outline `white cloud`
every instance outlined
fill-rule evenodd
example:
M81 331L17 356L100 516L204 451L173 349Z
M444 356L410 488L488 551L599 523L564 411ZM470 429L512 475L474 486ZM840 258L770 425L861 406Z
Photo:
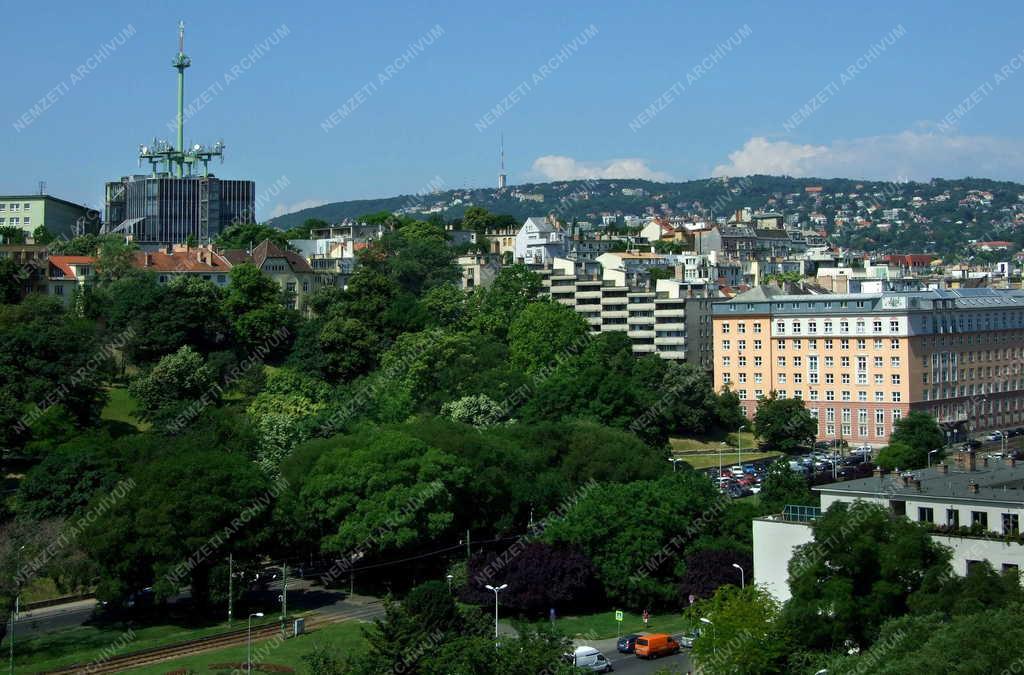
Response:
M894 134L834 141L828 145L802 145L783 140L774 141L761 137L750 138L741 148L728 155L729 162L714 167L713 176L734 176L756 174L784 174L796 177L842 177L887 180L926 180L936 177L957 178L967 176L1020 180L1024 175L1024 141L983 136L968 136L909 130Z
M554 155L546 155L537 158L532 165L532 172L547 180L577 180L593 178L622 179L630 178L663 181L669 180L670 176L666 173L656 171L647 166L646 160L635 158L612 159L601 162L582 162L570 157Z
M323 200L315 200L311 199L297 202L290 204L277 204L271 211L267 218L273 218L305 209L320 206L328 203Z

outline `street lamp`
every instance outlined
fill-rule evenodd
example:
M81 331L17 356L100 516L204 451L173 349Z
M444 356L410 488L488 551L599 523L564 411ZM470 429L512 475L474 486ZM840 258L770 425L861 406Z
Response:
M713 651L713 655L717 655L717 641L715 635L715 630L713 622L709 619L705 617L701 617L700 622L704 623L712 627L712 637Z
M486 585L485 588L493 592L495 596L495 639L498 640L498 595L500 591L505 590L508 586L508 584L503 584L497 588L490 585Z
M741 434L743 430L747 428L746 425L741 425L737 432L737 464L742 466L741 454L742 442L742 438Z
M673 471L674 473L677 469L677 463L681 461L685 461L680 458L671 457L667 460L672 463L673 467Z
M448 574L446 578L447 578L448 586L449 593L451 594L452 590L452 584L453 578L454 578L452 574Z
M732 563L732 567L739 570L741 578L741 589L745 589L745 574L742 566L736 563Z
M265 615L261 612L249 614L247 632L247 672L251 673L252 669L251 652L251 619L254 617L261 618Z
M939 449L935 449L928 452L928 463L927 465L930 470L931 462L931 456L939 452Z

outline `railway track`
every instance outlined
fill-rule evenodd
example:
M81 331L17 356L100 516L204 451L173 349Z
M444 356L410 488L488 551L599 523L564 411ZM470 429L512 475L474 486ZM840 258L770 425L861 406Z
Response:
M116 673L233 646L245 645L247 637L247 629L241 629L176 644L143 650L99 661L77 664L60 669L48 671L40 675L52 675L78 673ZM331 624L368 619L379 614L380 602L375 602L345 614L317 614L307 617L306 630L310 631ZM278 625L256 627L250 632L253 643L280 634L280 629Z

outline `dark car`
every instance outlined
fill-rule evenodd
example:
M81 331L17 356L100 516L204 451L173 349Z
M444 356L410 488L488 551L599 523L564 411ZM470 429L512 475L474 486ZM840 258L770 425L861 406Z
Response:
M963 444L963 450L967 451L968 450L976 449L982 447L983 443L979 440L975 439L970 439Z
M631 654L635 652L635 645L637 638L642 637L638 634L628 634L618 639L617 646L618 653Z
M852 455L843 459L841 462L842 465L847 467L854 466L861 464L865 461L863 456L859 455Z

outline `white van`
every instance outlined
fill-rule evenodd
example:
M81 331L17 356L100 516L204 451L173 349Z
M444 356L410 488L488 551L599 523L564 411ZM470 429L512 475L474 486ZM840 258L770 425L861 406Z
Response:
M600 651L593 647L589 646L581 646L576 648L573 654L573 664L578 668L591 671L608 673L614 670L612 665Z

